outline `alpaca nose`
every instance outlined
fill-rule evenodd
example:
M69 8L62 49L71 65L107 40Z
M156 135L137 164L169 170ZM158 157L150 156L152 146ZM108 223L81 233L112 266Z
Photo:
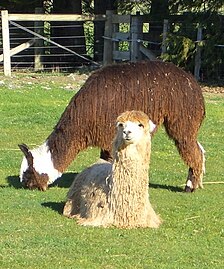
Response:
M130 130L125 130L123 131L124 135L128 135L132 133L131 132Z

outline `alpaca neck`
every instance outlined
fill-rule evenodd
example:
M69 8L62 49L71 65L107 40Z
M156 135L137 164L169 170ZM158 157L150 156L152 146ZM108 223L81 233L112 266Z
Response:
M52 154L52 160L56 169L57 169L61 172L64 172L80 151L87 148L88 146L93 144L92 142L92 138L90 135L88 127L89 118L84 116L83 113L84 108L87 106L82 98L78 92L71 100L69 104L62 115L58 123L51 134L47 139L47 143Z
M111 190L109 196L110 211L111 211L114 217L116 222L125 225L138 219L141 215L145 214L149 205L148 188L148 178L150 155L150 142L149 144L137 145L130 145L124 149L117 152L116 157L113 164L113 171L111 183Z
M87 147L86 143L80 143L75 134L71 132L70 135L65 136L61 130L57 131L54 131L48 138L46 142L48 146L51 153L52 159L52 161L54 165L54 167L62 173L64 172L77 155L78 153Z

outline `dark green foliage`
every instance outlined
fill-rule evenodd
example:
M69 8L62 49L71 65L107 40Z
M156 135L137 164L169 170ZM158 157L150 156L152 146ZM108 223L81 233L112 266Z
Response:
M174 34L170 33L167 37L166 42L167 52L162 55L162 59L166 61L170 61L177 65L177 66L181 66L188 70L192 69L194 65L193 63L195 48L195 44L192 39L188 38L183 35Z
M224 16L218 16L220 15L214 13L209 17L207 21L204 21L202 24L203 29L204 27L203 40L202 63L202 72L204 73L204 77L207 79L217 79L224 78L224 60L223 62L224 56ZM223 47L222 47L218 45L223 45Z
M167 52L161 56L165 60L174 62L176 65L181 66L193 73L194 71L196 49L199 45L201 49L201 72L200 76L202 80L223 79L224 77L224 65L223 61L224 57L224 47L218 45L224 45L224 17L215 12L213 13L190 13L181 18L180 18L181 22L172 22L172 16L170 19L170 29L166 40ZM202 40L197 43L197 30L200 26L202 29Z

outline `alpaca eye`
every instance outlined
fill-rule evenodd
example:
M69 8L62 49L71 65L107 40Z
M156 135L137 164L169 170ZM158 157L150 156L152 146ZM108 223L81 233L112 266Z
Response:
M140 122L138 126L144 128L144 125L141 123Z
M123 123L118 123L118 125L117 126L122 128L123 127Z

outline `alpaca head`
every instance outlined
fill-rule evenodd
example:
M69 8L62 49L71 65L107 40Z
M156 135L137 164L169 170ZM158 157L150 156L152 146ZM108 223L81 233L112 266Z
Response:
M150 138L150 135L153 131L155 129L155 125L148 117L144 112L138 111L132 110L134 111L127 111L118 116L117 121L117 134L115 139L114 144L117 149L125 147L128 145L133 144L137 144L142 141L143 137L146 137Z
M27 168L25 172L24 170L22 184L25 188L33 189L37 188L44 191L47 189L48 178L49 179L47 174L39 174L34 167L33 162L33 156L27 145L23 144L22 144L18 146L24 154L27 162Z

